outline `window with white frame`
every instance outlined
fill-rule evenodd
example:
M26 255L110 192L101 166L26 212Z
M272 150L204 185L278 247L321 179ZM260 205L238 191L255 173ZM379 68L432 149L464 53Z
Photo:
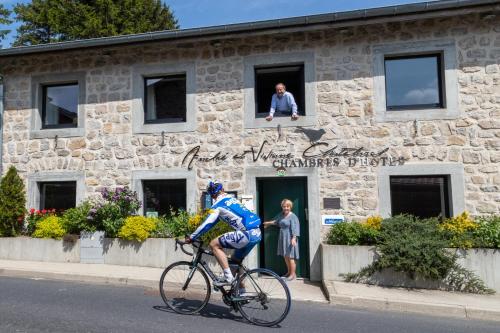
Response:
M456 119L460 114L458 107L458 91L456 49L454 40L439 40L435 41L400 43L373 46L374 104L375 119L382 122L389 121L401 121L447 119Z

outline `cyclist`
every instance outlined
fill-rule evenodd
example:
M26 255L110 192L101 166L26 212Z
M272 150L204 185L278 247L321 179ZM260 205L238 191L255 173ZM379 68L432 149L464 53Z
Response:
M261 238L260 226L261 222L259 216L250 211L240 202L236 199L226 194L221 183L216 181L210 181L206 190L215 201L211 208L209 216L205 220L191 235L186 237L185 241L189 243L201 236L213 227L221 220L228 224L235 230L224 234L210 242L210 246L218 262L222 268L224 273L223 277L213 283L218 286L230 285L234 278L232 273L229 267L228 260L222 248L236 249L231 259L237 262L241 262L254 246L260 242Z

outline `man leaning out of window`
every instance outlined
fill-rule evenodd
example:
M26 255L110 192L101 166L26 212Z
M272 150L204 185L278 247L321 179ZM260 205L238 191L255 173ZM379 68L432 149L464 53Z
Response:
M291 119L294 120L298 119L297 105L293 96L291 93L286 91L286 87L283 83L279 83L275 86L276 92L272 97L271 105L269 114L266 118L267 121L271 121L273 118L275 113L290 115L291 113Z

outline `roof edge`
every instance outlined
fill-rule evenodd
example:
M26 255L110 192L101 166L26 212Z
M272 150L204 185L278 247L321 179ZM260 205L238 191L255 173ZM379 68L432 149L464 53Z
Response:
M270 20L214 26L153 32L79 40L4 49L0 49L0 57L72 50L89 47L117 46L119 45L141 43L156 41L224 35L275 29L281 29L302 26L308 26L324 24L340 24L355 21L379 18L394 18L399 16L416 15L434 12L445 12L446 16L452 16L452 11L476 7L483 7L500 4L500 0L442 0L384 7L347 11Z

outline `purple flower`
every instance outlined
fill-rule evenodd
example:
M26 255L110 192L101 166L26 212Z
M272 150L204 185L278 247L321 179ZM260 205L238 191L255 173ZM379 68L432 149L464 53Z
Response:
M101 192L101 194L104 199L108 199L109 195L109 192L107 188L104 188Z

